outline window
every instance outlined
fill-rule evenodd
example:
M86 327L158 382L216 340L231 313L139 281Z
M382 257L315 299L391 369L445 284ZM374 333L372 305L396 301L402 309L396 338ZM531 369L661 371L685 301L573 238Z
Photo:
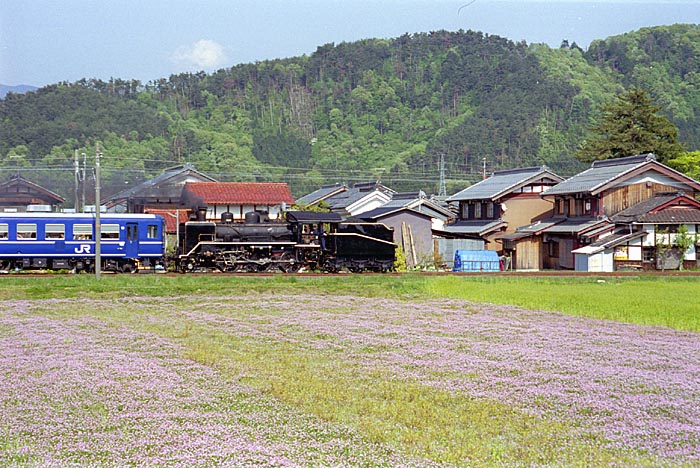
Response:
M557 240L551 240L548 244L549 256L554 258L558 258L559 256L559 241Z
M488 202L486 205L486 218L491 219L495 218L494 217L494 203L492 202Z
M155 239L158 238L158 226L156 225L148 225L147 234L147 238L151 239Z
M565 207L565 202L563 199L559 199L557 202L556 207L556 214L562 215L565 214L564 205Z
M655 228L657 234L667 233L671 234L675 234L679 232L678 231L679 225L673 224L662 224L660 225L656 225Z
M119 239L119 231L120 229L118 224L105 224L101 226L101 239L106 240L110 240Z
M8 224L2 223L4 224L0 224L0 240L7 240L8 238L8 234L9 230L8 228Z
M37 229L36 224L17 224L17 240L31 240L36 239Z
M475 202L474 207L474 218L477 219L481 219L482 217L482 203L480 202Z
M76 240L92 240L93 236L93 232L92 225L88 224L74 224L73 227L73 238Z
M646 263L653 263L655 260L655 249L652 247L644 247L642 253L643 256L642 261Z
M138 225L129 223L126 227L127 230L126 235L126 240L130 242L134 242L138 241Z
M61 240L65 239L65 226L62 224L46 224L46 232L45 239L50 240Z

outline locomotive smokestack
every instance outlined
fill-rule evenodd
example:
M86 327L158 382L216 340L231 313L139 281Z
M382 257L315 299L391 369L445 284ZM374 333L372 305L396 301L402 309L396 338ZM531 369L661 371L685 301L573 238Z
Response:
M207 207L205 206L203 207L199 206L201 207L197 207L196 214L197 212L197 220L200 221L206 221Z

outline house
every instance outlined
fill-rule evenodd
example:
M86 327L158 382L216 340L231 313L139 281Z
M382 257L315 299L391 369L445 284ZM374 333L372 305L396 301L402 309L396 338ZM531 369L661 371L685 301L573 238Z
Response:
M648 199L638 203L612 216L610 220L615 226L613 233L583 247L573 250L575 258L575 270L580 271L595 271L608 272L633 269L638 270L676 269L682 266L687 268L700 266L700 256L698 255L700 223L700 202L680 192L660 192ZM681 241L686 236L687 250L676 247ZM679 263L683 258L683 266Z
M634 156L593 162L591 167L542 193L542 197L554 203L554 212L552 217L541 221L539 226L535 223L517 230L516 235L531 234L515 240L512 246L519 253L522 240L528 239L535 244L540 243L541 267L548 269L575 269L575 252L615 232L615 224L609 218L661 192L680 191L693 195L700 193L700 183L673 169L658 162L652 153Z
M445 226L444 232L449 235L466 235L477 236L483 239L489 250L501 251L503 247L499 241L504 235L515 232L517 227L550 217L552 213L552 202L542 199L539 195L564 180L544 166L497 171L491 176L449 197L446 201L458 204L458 220Z
M406 257L407 265L410 269L419 264L434 263L434 254L432 228L433 220L430 214L418 211L412 208L400 206L387 207L386 205L358 215L361 219L369 221L382 223L394 229L394 241L397 245L401 246Z
M270 219L279 219L283 211L286 211L287 207L293 205L295 201L289 188L286 183L254 182L187 182L184 187L182 196L183 202L194 209L206 206L206 219L211 221L220 220L223 213L230 213L235 221L244 221L246 212L255 212L268 215Z
M60 205L64 203L65 199L59 195L32 182L18 174L10 177L10 179L0 184L0 211L9 212L42 211L56 211Z
M390 201L396 192L378 182L371 182L369 183L357 183L350 187L324 199L329 206L331 211L338 213L342 216L356 216L384 205Z
M108 211L115 212L143 213L148 209L166 209L173 210L187 208L181 199L183 188L186 183L193 182L216 182L214 179L198 171L190 163L165 169L161 175L111 196L102 202L107 206Z

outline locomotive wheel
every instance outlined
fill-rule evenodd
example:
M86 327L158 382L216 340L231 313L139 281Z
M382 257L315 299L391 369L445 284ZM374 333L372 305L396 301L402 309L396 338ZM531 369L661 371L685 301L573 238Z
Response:
M294 259L294 254L291 252L284 252L279 258L279 263L277 263L277 269L285 273L292 273L297 271L298 267Z

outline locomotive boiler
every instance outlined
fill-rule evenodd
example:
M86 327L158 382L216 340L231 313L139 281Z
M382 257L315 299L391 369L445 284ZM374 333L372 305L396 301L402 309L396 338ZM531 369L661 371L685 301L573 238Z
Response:
M346 269L353 272L372 271L382 272L393 270L396 245L393 241L393 230L382 223L371 223L358 220L343 220L338 214L301 211L287 212L284 221L269 220L266 216L253 212L247 213L243 223L234 222L231 213L224 213L220 221L192 220L180 226L177 263L179 271L190 272L214 269L227 272L289 272L318 270L330 272L337 272Z

